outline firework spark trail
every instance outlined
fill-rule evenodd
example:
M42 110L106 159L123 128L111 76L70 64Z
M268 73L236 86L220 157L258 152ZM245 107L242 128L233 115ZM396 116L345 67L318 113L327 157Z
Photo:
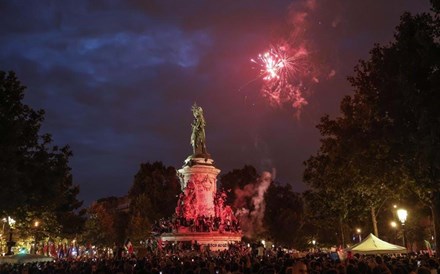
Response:
M301 63L303 58L307 56L307 51L303 48L299 48L292 56L287 54L286 47L282 46L280 47L271 47L271 49L263 54L259 54L257 60L251 58L251 62L252 62L260 66L260 76L262 76L263 80L271 81L272 80L286 80L290 77L294 77L295 73L297 73L301 67Z
M267 98L271 105L280 106L286 103L291 104L291 106L299 112L303 106L307 105L307 101L302 94L303 85L301 79L308 72L307 67L307 60L308 52L303 46L293 49L287 45L281 45L279 46L272 46L269 50L262 54L259 54L257 59L251 59L251 62L257 64L260 72L258 78L264 79L264 81L261 91L263 96Z
M258 76L244 85L239 90L257 80L262 80L261 95L273 106L282 108L287 107L292 107L298 119L303 107L308 104L306 98L312 91L312 86L320 82L319 77L321 69L316 50L309 51L314 45L313 41L309 40L309 30L312 30L315 23L311 16L316 10L319 2L315 0L299 0L293 2L289 7L286 27L283 31L284 35L264 52L258 55L255 59L251 59L253 66L258 72ZM328 79L335 75L330 73Z

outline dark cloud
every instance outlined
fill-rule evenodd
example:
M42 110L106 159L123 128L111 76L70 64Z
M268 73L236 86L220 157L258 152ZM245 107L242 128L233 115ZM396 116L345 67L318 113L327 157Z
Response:
M47 110L43 131L52 133L57 144L70 144L75 154L71 162L75 182L81 186L81 197L88 203L95 199L111 195L124 195L130 186L140 163L159 160L179 168L191 151L189 143L192 103L197 102L205 109L208 149L223 173L250 163L261 170L277 169L277 180L292 184L297 191L306 189L302 182L303 161L318 149L319 135L315 127L323 113L337 114L341 98L352 91L345 78L351 74L358 59L368 58L368 52L375 43L388 43L392 39L395 28L403 11L419 12L429 10L429 1L392 0L388 1L339 0L211 1L124 1L120 0L102 1L0 1L0 70L15 70L21 81L28 87L25 99L33 108ZM297 45L307 46L317 80L305 93L308 104L297 118L292 108L273 108L259 93L262 83L249 61L279 40L287 40Z

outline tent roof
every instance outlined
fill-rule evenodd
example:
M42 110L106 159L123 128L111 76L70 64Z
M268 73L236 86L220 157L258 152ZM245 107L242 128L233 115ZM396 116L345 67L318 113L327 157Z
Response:
M370 233L363 241L347 249L347 251L351 251L352 253L367 254L381 254L402 253L406 253L407 251L405 247L400 246L392 244L382 240Z

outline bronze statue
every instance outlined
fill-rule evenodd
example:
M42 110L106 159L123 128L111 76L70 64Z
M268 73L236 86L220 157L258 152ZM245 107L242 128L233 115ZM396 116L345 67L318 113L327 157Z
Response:
M193 148L193 155L198 156L209 156L209 155L206 148L206 142L205 129L206 123L203 114L203 109L195 103L192 107L192 110L194 118L195 118L192 124L191 144Z

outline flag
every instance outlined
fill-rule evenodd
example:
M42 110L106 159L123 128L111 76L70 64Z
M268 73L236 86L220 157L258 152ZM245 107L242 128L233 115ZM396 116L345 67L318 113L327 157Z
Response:
M432 257L433 254L432 251L431 245L429 241L425 240L424 240L426 248L427 248L428 252L430 257Z

